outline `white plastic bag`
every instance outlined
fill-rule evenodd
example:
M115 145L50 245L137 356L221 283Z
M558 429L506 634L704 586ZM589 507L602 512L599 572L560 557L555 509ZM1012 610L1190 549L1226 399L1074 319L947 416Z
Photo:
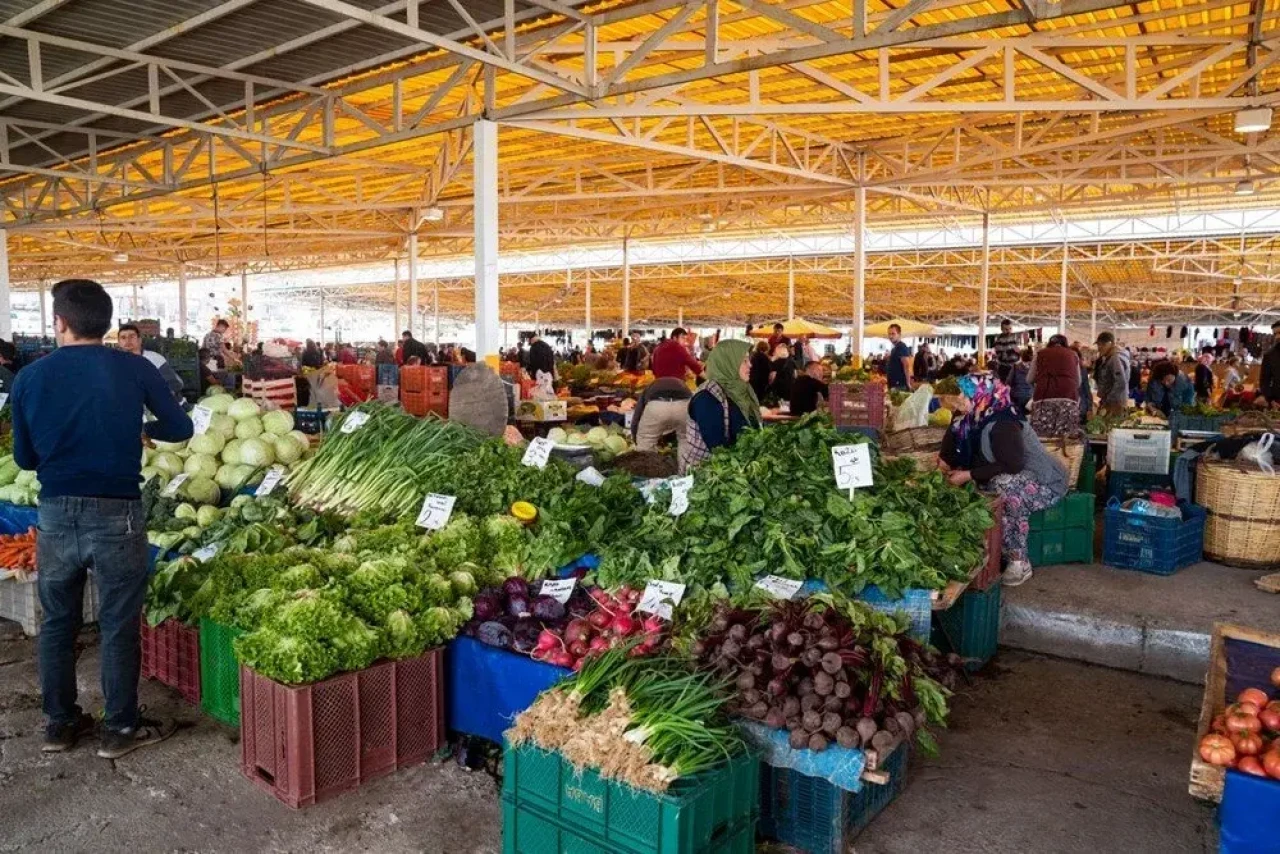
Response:
M1240 458L1258 464L1261 469L1270 474L1275 474L1271 449L1274 442L1274 434L1266 433L1259 440L1248 444L1240 451Z
M557 398L554 387L554 379L553 375L543 371L538 371L535 380L536 386L530 391L530 399L537 401L542 401L553 400Z
M932 387L928 384L921 384L896 410L894 416L894 430L901 430L927 426L929 418L929 407L933 397Z

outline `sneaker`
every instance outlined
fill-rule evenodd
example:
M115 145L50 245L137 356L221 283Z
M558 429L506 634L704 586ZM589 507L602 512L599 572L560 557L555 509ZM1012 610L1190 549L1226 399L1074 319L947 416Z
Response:
M96 726L94 720L90 715L81 713L76 722L53 726L47 726L41 750L46 753L53 753L64 752L74 748L81 737L91 734Z
M1025 561L1011 561L1002 575L1002 583L1006 586L1017 586L1030 579L1033 573L1030 564Z
M100 744L97 754L100 758L115 760L143 747L159 743L173 734L176 729L176 723L171 719L152 719L142 714L141 709L136 726L129 730L113 730L103 727L100 738Z

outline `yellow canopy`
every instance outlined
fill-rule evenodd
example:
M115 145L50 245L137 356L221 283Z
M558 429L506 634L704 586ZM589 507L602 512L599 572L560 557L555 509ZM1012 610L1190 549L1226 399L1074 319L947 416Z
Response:
M835 339L842 337L843 333L836 329L800 318L782 321L783 329L782 334L790 338L802 338ZM749 333L751 337L762 338L768 338L773 332L773 322L756 327Z
M916 338L935 334L935 327L926 323L915 321L899 319L893 319L885 322L875 324L865 327L864 332L865 337L887 338L890 325L897 325L901 327L901 333L904 338Z

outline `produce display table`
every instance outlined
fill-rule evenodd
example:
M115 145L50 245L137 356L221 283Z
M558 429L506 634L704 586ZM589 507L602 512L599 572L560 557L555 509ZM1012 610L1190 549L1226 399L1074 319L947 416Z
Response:
M447 726L451 730L502 744L504 731L510 727L516 715L530 706L538 694L570 675L570 670L534 660L524 655L489 646L473 638L459 637L447 644L445 656L445 694L447 706Z

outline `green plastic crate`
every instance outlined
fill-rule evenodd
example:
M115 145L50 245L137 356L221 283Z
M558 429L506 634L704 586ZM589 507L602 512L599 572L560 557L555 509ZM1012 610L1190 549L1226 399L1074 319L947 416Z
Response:
M1044 510L1031 514L1029 521L1031 531L1058 531L1093 524L1094 518L1095 497L1092 492L1072 491L1057 503Z
M577 770L558 753L545 751L531 745L506 749L504 760L503 798L522 811L529 807L595 845L603 846L598 850L632 854L690 854L708 850L712 842L751 818L758 805L759 758L747 753L711 771L674 783L665 795L642 791L603 777L594 769ZM535 852L561 849L519 845L506 851Z
M1086 449L1082 462L1076 486L1076 490L1081 493L1092 495L1096 495L1096 476L1097 466L1096 459L1090 449Z
M1092 563L1094 555L1094 520L1091 518L1086 526L1082 526L1057 530L1045 530L1031 531L1028 536L1028 559L1032 566L1074 563Z
M966 669L972 672L981 669L996 653L999 637L1002 595L1002 585L997 584L983 591L970 590L963 594L951 608L935 612L932 630L932 643L943 652L953 652L964 658Z
M201 707L208 715L230 726L239 727L241 707L240 698L240 670L232 644L235 638L244 633L240 630L220 624L203 617L200 624Z
M617 850L594 839L581 829L557 820L530 805L518 806L512 801L503 797L503 854L610 854ZM714 837L703 850L711 854L753 854L756 848L754 816L732 828L726 828Z

